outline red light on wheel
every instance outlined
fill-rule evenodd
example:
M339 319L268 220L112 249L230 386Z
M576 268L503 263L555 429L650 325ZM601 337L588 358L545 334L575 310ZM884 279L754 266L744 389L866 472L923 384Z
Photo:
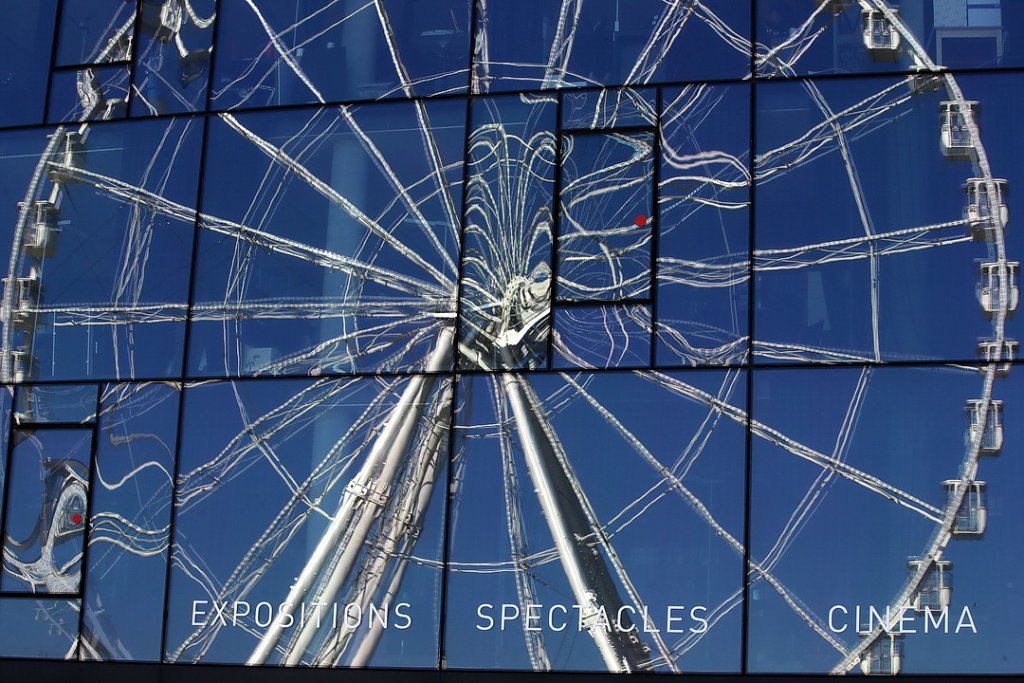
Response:
M638 227L642 227L646 226L648 220L647 216L643 215L637 215L634 220L635 225Z
M77 525L81 524L82 520L82 515L78 513L71 514L71 521L73 525Z

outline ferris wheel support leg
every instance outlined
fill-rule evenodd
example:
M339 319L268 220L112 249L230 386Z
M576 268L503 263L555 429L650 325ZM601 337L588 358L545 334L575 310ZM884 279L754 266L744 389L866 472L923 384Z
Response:
M362 467L347 487L338 511L290 591L277 616L247 661L248 665L263 664L279 642L284 631L294 620L293 613L306 597L332 557L338 558L323 590L319 593L318 598L334 599L368 535L370 527L386 500L391 483L425 406L425 400L437 379L432 375L420 375L411 379L390 414L386 426L379 435ZM432 374L446 369L452 352L454 332L451 328L443 328L425 369ZM286 663L297 664L316 630L316 621L310 620L304 624L297 639L289 648ZM338 548L344 537L344 546Z
M620 673L637 671L645 658L640 641L630 634L608 627L609 619L617 617L623 604L606 564L594 545L586 539L594 539L594 531L590 526L564 469L560 465L540 423L543 418L535 413L530 406L522 379L514 374L504 374L502 381L516 421L516 426L528 469L563 568L581 612L580 620L593 638L609 671ZM603 610L604 622L600 621Z
M384 563L391 559L396 565L380 606L387 609L395 599L410 561L409 552L403 552L395 558L394 554L401 538L405 536L410 552L431 501L437 484L441 461L444 456L447 436L449 430L451 389L438 401L438 412L433 418L433 426L429 435L419 450L413 482L414 497L410 496L408 504L403 506L398 522L388 532L386 545L377 556L379 568L370 568L370 582L373 590L364 590L364 615L366 610L366 603L376 591L385 573ZM378 620L371 620L369 630L359 644L349 665L355 667L366 667L385 629ZM338 665L341 652L333 662Z

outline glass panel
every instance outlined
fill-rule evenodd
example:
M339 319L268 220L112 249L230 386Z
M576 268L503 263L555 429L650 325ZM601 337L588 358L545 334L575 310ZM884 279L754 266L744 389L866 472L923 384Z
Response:
M126 114L130 76L128 67L112 66L55 72L52 77L52 89L48 112L49 122L69 122L120 119Z
M168 119L159 121L93 125L73 131L59 127L47 138L37 131L34 163L12 158L8 178L13 191L22 194L22 204L12 220L20 236L13 247L14 287L7 287L10 317L3 342L12 352L6 367L15 380L179 376L194 219L201 121L194 119Z
M189 367L196 376L303 374L423 370L438 371L450 368L458 251L465 104L450 101L416 105L401 103L354 108L306 110L222 117L212 124L196 289Z
M138 35L139 45L131 97L131 114L136 115L152 115L203 110L205 106L217 2L213 0L191 0L187 2L156 0L142 0Z
M650 307L639 305L609 305L605 306L576 306L555 309L553 346L554 352L554 366L558 368L581 367L585 368L636 367L649 367L651 357L651 318Z
M1024 557L1018 538L1022 504L1014 488L1022 466L1019 459L992 458L964 440L968 432L963 414L966 400L979 400L993 406L992 396L1018 395L1021 377L1000 380L986 397L986 376L969 367L762 370L754 374L753 405L751 568L748 666L752 672L790 673L863 672L888 673L1017 672L1024 662L1014 632L1020 593L1018 564ZM957 521L958 500L946 495L946 482L976 476L988 480L988 510L998 509L983 537L951 533ZM903 654L895 661L891 634Z
M27 592L49 594L73 594L79 592L89 480L90 458L93 434L92 429L15 430L15 443L11 453L9 488L6 504L3 572L0 576L0 590L7 592Z
M712 85L663 90L663 103L658 216L657 363L664 365L734 364L744 361L748 354L748 309L750 170L750 111L748 86L716 86Z
M655 89L620 88L612 90L594 90L578 92L569 91L562 95L562 128L567 129L595 129L634 126L655 126L657 118L657 107Z
M978 339L995 337L997 332L1017 339L1016 327L994 313L992 300L979 288L979 260L1007 266L1003 276L1010 280L1008 254L1020 254L1020 237L1005 230L1005 210L1000 226L970 215L964 184L977 173L1016 180L1022 146L1011 119L1024 98L1006 95L1007 82L960 77L961 86L948 81L935 90L908 91L902 79L861 79L816 83L768 83L758 88L758 197L755 262L758 277L756 310L756 353L765 360L808 361L944 359L975 359ZM991 106L993 116L982 118L981 140L973 140L961 151L940 128L939 105L967 97L976 98ZM984 173L968 160L981 154L988 163Z
M0 656L51 659L68 659L74 657L76 651L79 621L79 600L36 600L24 598L0 598Z
M55 66L69 66L131 60L131 43L135 25L135 2L120 0L62 0L58 47Z
M477 0L477 37L473 77L476 90L486 92L613 85L639 85L697 79L739 78L749 73L750 0L705 0L696 6L683 3L667 3L660 0L590 0L585 3L527 0L495 3Z
M765 75L808 75L824 73L865 73L882 71L928 69L934 64L949 69L983 67L1010 67L1024 65L1024 53L1018 37L1024 30L1024 7L1014 0L909 0L885 3L891 10L883 13L874 3L865 4L848 0L820 0L814 3L795 3L788 0L758 0L758 73Z
M551 291L552 213L556 156L556 102L550 97L511 96L506 98L478 99L472 103L472 129L469 142L465 244L461 290L460 367L481 369L535 367L545 365Z
M647 298L650 294L653 193L654 133L565 134L561 139L561 175L556 298L565 301L610 301Z
M301 103L444 94L467 91L470 0L386 0L370 4L359 0L340 0L319 4L301 0L222 0L219 15L220 26L213 103L219 109Z
M98 389L97 385L59 385L55 386L32 385L16 387L15 416L18 424L33 423L82 423L91 422L95 419L97 407Z
M105 389L96 460L97 484L92 495L81 658L102 660L160 660L169 533L179 397L177 386L152 383L139 385L111 385Z
M41 123L43 121L53 34L53 25L57 2L53 0L26 3L21 0L0 0L0 16L4 17L0 25L0 84L0 126Z
M452 383L448 377L434 375L409 378L213 383L186 392L167 632L166 661L333 666L436 667L446 485L446 470Z
M463 378L460 390L450 544L445 658L448 668L562 670L738 671L740 666L744 468L744 380L740 371L653 375L641 373L533 375Z

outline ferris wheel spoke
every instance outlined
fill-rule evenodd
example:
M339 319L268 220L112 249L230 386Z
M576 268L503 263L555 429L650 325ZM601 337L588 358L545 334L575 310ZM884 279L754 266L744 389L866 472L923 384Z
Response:
M655 455L609 410L605 407L579 383L566 373L560 373L560 377L599 414L604 422L610 425L629 446L636 453L661 477L661 481L677 492L719 538L735 551L742 554L744 545L718 522L704 503L686 486L678 475L659 461Z
M641 51L625 82L649 83L664 60L688 21L694 16L697 6L701 4L698 0L670 0L668 8L662 13Z
M225 113L220 116L229 126L267 155L272 161L301 178L313 189L339 207L371 233L393 248L397 252L422 269L441 286L451 286L450 279L363 212L336 190L316 176L291 156L239 123L233 115Z
M766 582L779 594L794 613L798 616L816 633L842 655L847 656L849 651L847 647L838 641L828 629L822 620L776 577L751 559L750 564L752 573L756 573L758 577Z
M972 236L963 234L963 228L970 224L965 218L931 225L900 229L851 238L785 248L754 250L754 271L785 270L825 264L831 262L846 261L900 254L914 251L954 245L972 241ZM947 233L956 230L952 236Z
M443 174L445 166L441 158L425 104L422 99L415 99L414 104L419 124L419 130L431 164L431 175L441 196L449 225L454 226L461 225L455 203ZM385 8L381 0L374 0L374 4L400 85L407 96L411 98L415 97L413 82L404 63L399 54L396 36ZM442 257L448 257L447 252L443 250L439 242L434 245ZM454 269L454 264L450 259L446 262ZM427 230L428 236L435 237L431 230Z
M564 76L568 73L568 65L572 52L580 15L583 4L583 0L562 0L560 7L543 80L540 88L545 89L558 87L562 84Z
M755 420L749 420L752 435L779 446L792 454L815 464L825 470L830 470L880 496L919 514L935 523L941 523L944 511L876 477L800 443L777 430ZM742 424L746 424L748 419L745 411L729 404L706 392L660 372L636 372L640 376L655 382L669 390L682 396L721 411L724 415Z
M341 105L335 108L359 140L361 144L384 174L439 255L454 272L455 268L450 254L443 247L417 203L413 200L404 184L399 180L390 163L357 122L349 106ZM421 125L420 130L432 167L431 171L447 215L447 225L457 245L460 236L460 223L449 185L444 178L445 165L441 159L437 144L423 102L418 100L414 104ZM313 94L317 102L323 104L327 101L292 56L292 52L280 40L280 33L275 33L253 0L246 0L275 48L287 66ZM371 0L334 24L340 25L373 6L377 6L378 16L403 88L412 88L406 69L399 58L386 13L376 0ZM328 10L328 6L307 17L303 21L311 20L315 14ZM275 154L282 151L275 148Z
M775 47L771 48L760 42L755 42L755 68L758 74L764 76L770 76L773 72L769 70L765 71L764 67L771 65L775 67L775 73L782 71L791 71L793 66L807 50L811 48L816 41L828 28L828 23L824 24L816 30L812 30L815 21L826 9L829 3L821 2L801 25L791 32L789 36ZM785 58L781 57L782 53L786 53Z
M251 466L251 454L255 449L254 440L269 440L280 432L311 421L328 405L331 399L354 387L358 381L354 379L342 381L323 379L304 387L279 405L245 424L245 429L234 436L218 454L205 463L188 472L179 475L176 494L176 503L184 513L235 475L234 471L240 467Z
M821 108L823 100L815 102L821 110L823 118L800 136L778 147L758 154L755 158L758 183L764 183L776 176L813 160L824 154L840 151L840 136L845 136L850 140L856 140L884 125L888 125L905 113L901 112L881 120L877 120L895 111L915 97L906 87L913 77L908 76L886 86L876 92L841 110L833 111L829 107ZM804 83L805 88L813 87Z
M312 246L238 223L207 214L199 214L200 227L214 232L233 237L280 254L296 257L314 264L370 280L401 291L430 296L443 296L447 291L447 287L431 285L409 276L324 249ZM189 222L195 220L195 213L193 209L172 201L155 192L94 172L64 165L51 165L64 176L89 182L94 188L111 196L151 208L162 215Z
M782 558L807 522L822 503L836 479L837 473L833 470L822 470L808 487L807 491L794 509L772 547L765 554L761 564L765 570L771 571ZM867 389L873 370L869 366L862 369L836 439L832 457L841 462L846 461L853 434L863 410L867 395Z

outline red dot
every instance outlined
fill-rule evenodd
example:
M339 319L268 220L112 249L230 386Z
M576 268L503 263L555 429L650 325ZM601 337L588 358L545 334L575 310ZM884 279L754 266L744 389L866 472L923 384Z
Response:
M647 216L641 214L635 217L634 222L637 227L643 227L647 224L647 220L648 220Z
M71 517L71 522L75 525L79 525L82 521L82 517L79 513L74 513Z

